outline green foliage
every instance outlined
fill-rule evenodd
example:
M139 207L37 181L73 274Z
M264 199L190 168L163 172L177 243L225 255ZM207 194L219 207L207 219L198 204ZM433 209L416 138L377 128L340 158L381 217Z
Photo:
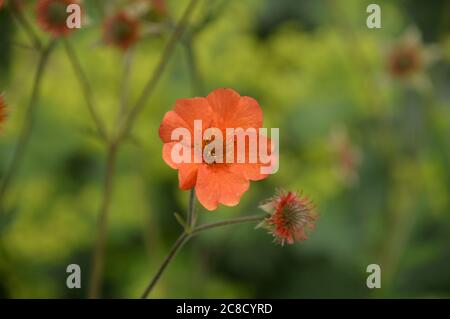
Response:
M271 196L277 187L303 191L314 200L321 217L309 240L285 248L274 245L270 236L248 224L226 227L197 235L175 259L154 292L154 297L320 297L450 297L450 101L449 96L450 38L447 15L427 17L426 11L445 13L444 1L425 7L417 1L381 1L383 26L379 31L365 28L365 1L317 1L317 5L306 5L315 1L253 1L226 1L217 14L205 27L193 35L193 47L205 93L219 87L229 87L258 100L264 112L264 127L280 127L280 170L276 175L252 185L236 208L221 207L212 214L200 208L200 219L205 222L258 213L258 202ZM20 172L5 200L5 214L0 216L0 297L85 297L105 160L105 151L98 139L90 133L94 129L80 87L62 46L58 46L46 71L32 135ZM179 45L162 79L133 130L133 141L127 141L119 156L108 229L104 291L106 297L139 297L181 229L173 213L187 211L188 192L178 190L177 174L162 161L158 129L161 119L178 98L196 95L193 91L185 47ZM35 53L10 44L27 40L21 29L6 34L2 25L9 25L5 13L0 11L0 91L5 90L10 112L9 120L0 137L0 178L4 173L23 120L37 58ZM111 128L115 125L119 103L123 53L99 44L99 13L90 7L91 25L74 34L71 40L80 56L102 116ZM409 25L416 25L441 48L441 60L423 72L433 83L432 90L424 92L390 76L386 67L386 51ZM156 64L167 36L144 39L133 51L133 66L129 82L129 103L135 101ZM83 272L82 289L71 291L65 287L66 265L78 263ZM366 266L372 263L380 264L382 269L382 290L374 292L366 288ZM342 158L342 144L351 148L354 162L351 172L346 171ZM169 10L177 17L182 8L180 1L169 1ZM194 16L196 22L209 12L207 4ZM32 18L32 7L25 7L26 14ZM406 12L416 12L412 19Z

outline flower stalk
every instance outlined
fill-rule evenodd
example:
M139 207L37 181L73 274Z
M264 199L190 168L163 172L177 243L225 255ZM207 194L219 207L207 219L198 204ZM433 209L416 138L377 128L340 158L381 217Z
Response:
M28 106L26 111L25 120L14 149L11 161L7 169L4 177L0 184L0 206L2 206L5 194L18 170L22 161L27 145L29 141L34 122L34 116L36 111L36 107L38 103L40 88L45 69L50 55L56 43L53 39L40 53L39 60L32 86L32 91Z
M89 283L89 290L88 295L90 299L94 299L99 298L100 294L104 264L104 260L109 210L110 209L113 187L113 182L117 153L117 144L113 143L108 147L107 154L106 172L103 187L103 195L97 222L97 230L94 251L92 256L91 269L91 275Z
M22 27L29 38L30 42L31 41L32 48L38 51L42 51L43 50L43 46L41 41L31 26L25 15L24 15L22 10L18 9L17 9L16 5L10 3L9 8L10 12L12 16L16 19L17 23Z
M92 271L89 286L89 298L99 298L102 284L104 258L106 242L106 234L110 204L112 197L114 175L116 158L122 143L132 128L135 119L144 107L147 100L152 94L164 71L187 22L199 0L191 0L170 38L154 71L143 91L138 101L130 111L127 116L124 116L125 120L118 124L114 133L109 137L105 133L108 153L107 158L106 173L104 181L104 190L98 218L96 241L92 259ZM81 72L78 72L79 78L82 82L84 86L85 92L89 93L87 82ZM91 111L91 115L94 115L92 107L89 107ZM77 68L80 63L74 63ZM99 121L96 126L100 128Z
M119 130L119 133L116 140L120 141L123 140L129 133L138 115L141 113L145 106L148 99L154 91L166 67L178 41L181 37L189 19L199 1L200 0L191 0L184 12L181 18L177 24L166 46L163 51L160 59L155 70L145 86L142 93L135 104L130 111L127 117L125 117Z
M184 229L173 245L171 249L165 258L147 287L141 297L142 299L146 299L159 281L162 275L169 265L177 253L190 238L204 231L224 226L249 222L261 222L265 217L265 215L254 215L252 216L240 217L223 221L205 224L197 226L191 224L187 224L188 227ZM195 212L193 210L195 199L195 192L192 188L190 196L188 216L194 216ZM195 218L194 223L195 225Z
M102 139L105 140L107 139L107 133L103 122L94 105L93 98L92 90L90 85L84 72L78 57L75 50L71 44L68 39L63 39L63 44L73 68L79 81L81 85L84 97L90 114L96 126L97 132Z

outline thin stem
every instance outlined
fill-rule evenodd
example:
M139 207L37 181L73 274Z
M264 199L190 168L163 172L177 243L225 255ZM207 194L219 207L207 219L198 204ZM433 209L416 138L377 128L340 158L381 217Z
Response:
M4 196L12 181L12 180L20 166L30 137L34 122L34 116L38 102L40 86L48 60L50 54L53 49L56 42L52 40L45 49L41 52L33 83L31 95L25 116L25 121L19 135L12 157L11 161L4 177L0 185L0 207L2 204Z
M96 238L94 250L91 263L92 270L89 287L89 298L95 299L99 297L101 287L104 264L105 247L107 226L108 224L108 214L112 197L113 181L117 151L117 145L113 143L108 147L107 158L106 173L104 181L102 202L100 207L100 211L98 217Z
M223 221L205 224L196 227L192 230L191 235L195 235L206 230L224 226L249 222L260 221L265 218L265 215L254 215L250 216L240 217Z
M99 3L101 2L98 0L94 0L93 3L101 19L102 18L104 17L104 10L103 3Z
M219 222L211 223L206 224L195 227L191 232L186 232L186 230L179 236L161 265L158 269L157 272L144 292L141 297L142 299L146 299L156 285L164 272L177 253L186 242L195 235L201 232L211 229L229 225L244 223L249 222L260 221L266 216L262 215L255 215L253 216L247 216L223 221Z
M30 39L34 48L39 51L42 50L42 43L39 38L34 31L27 19L23 13L23 10L16 8L16 6L13 2L9 7L10 11L12 15L17 21L19 24L24 30Z
M108 136L103 122L97 112L93 100L93 95L91 87L81 65L75 50L71 44L68 39L64 39L63 41L67 54L78 79L81 85L85 100L88 107L88 110L96 126L98 133L102 139L107 140Z
M181 36L184 26L192 12L195 5L199 0L192 0L182 17L176 29L173 33L152 76L145 87L143 92L140 98L126 119L123 126L119 126L117 135L112 137L109 142L108 154L107 173L105 178L104 193L98 221L97 237L92 262L92 271L90 283L89 294L89 298L98 298L101 286L103 267L105 240L107 225L107 220L110 203L115 162L116 155L124 138L128 133L134 123L135 118L140 112L149 96L152 94L165 69L176 43ZM85 89L90 87L84 85ZM87 83L83 79L82 83ZM81 71L80 67L77 71ZM91 95L87 94L88 98ZM91 111L94 108L90 107ZM78 72L79 75L83 73Z
M192 188L190 192L189 205L187 220L187 225L191 228L193 228L195 226L196 220L196 211L195 207L196 201L195 192L195 188Z
M193 47L193 40L192 35L186 36L186 41L184 42L185 46L188 65L191 78L192 91L194 95L199 96L204 93L204 88L203 84L198 67L197 59Z
M144 292L141 297L141 299L146 299L155 286L158 282L167 267L175 256L178 251L189 238L189 235L185 232L183 232L178 238L175 242L168 254L159 268L157 272Z
M178 238L174 244L155 275L150 283L141 297L144 300L152 290L159 280L162 275L164 271L176 254L177 252L188 239L189 239L191 226L192 228L194 222L195 224L195 219L193 219L195 212L195 203L196 199L195 194L195 190L191 188L189 199L189 206L187 215L188 219L187 225L182 234Z
M11 43L10 41L11 45L12 45L22 49L33 51L37 50L36 49L35 47L31 46L28 44L16 41L12 41Z
M126 113L127 109L127 103L129 91L127 85L129 81L131 69L133 58L133 52L131 48L124 53L123 60L122 74L120 80L120 95L119 110L116 122L119 124L121 120Z
M104 191L98 219L96 240L92 260L92 271L90 281L89 294L89 298L95 299L99 297L102 283L102 278L104 266L104 261L106 237L109 211L112 194L115 163L119 146L116 141L112 140L108 142L108 149L106 170L106 174L104 184ZM120 85L120 101L119 105L118 120L125 113L127 100L127 83L131 66L131 51L126 51L124 58L124 62L122 78Z
M153 92L162 75L175 48L176 44L181 37L188 20L199 0L191 0L184 12L181 18L177 24L166 46L163 51L159 62L155 70L145 86L141 95L125 120L124 119L123 125L119 131L118 140L121 140L128 135L138 115L144 108L149 97Z

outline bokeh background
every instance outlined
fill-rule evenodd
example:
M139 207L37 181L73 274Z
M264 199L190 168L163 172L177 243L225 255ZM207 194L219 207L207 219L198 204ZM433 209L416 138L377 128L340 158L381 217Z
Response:
M366 6L373 1L295 0L203 1L194 14L189 32L192 46L179 44L155 92L133 129L133 137L120 151L107 236L103 297L138 298L182 229L173 214L186 212L189 193L178 189L177 174L161 160L162 144L157 134L160 121L178 98L204 95L217 87L229 87L259 100L264 113L264 127L280 127L280 171L274 176L252 185L237 207L208 212L199 206L201 223L259 213L258 203L273 195L276 187L303 191L314 200L321 217L308 241L282 247L274 244L271 236L249 224L220 228L198 235L185 246L167 270L151 297L202 298L256 297L273 298L369 298L450 297L450 1L376 1L382 8L382 29L366 28ZM91 132L93 127L79 85L62 45L58 45L51 55L36 110L31 138L20 170L0 207L0 298L57 298L85 297L105 165L105 148ZM4 174L23 121L38 57L37 53L17 45L28 40L6 10L0 10L0 91L4 91L9 115L0 136L0 179ZM85 1L89 23L70 36L92 85L99 110L110 127L114 126L119 106L124 53L101 43L101 14L95 1ZM412 26L421 32L424 47L439 49L439 58L420 72L428 86L391 75L387 66L387 53ZM143 38L133 49L128 101L134 102L151 73L171 30L160 35ZM371 290L366 287L366 266L375 263L382 267L382 288ZM66 266L73 263L82 266L82 289L66 288ZM37 28L33 1L23 1L26 16L43 42L50 38ZM188 1L166 0L170 16L177 19ZM121 1L96 1L109 10Z

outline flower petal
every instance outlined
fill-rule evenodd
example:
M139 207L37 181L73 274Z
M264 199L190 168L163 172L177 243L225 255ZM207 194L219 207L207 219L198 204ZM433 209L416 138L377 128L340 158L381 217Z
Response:
M183 190L187 190L192 188L195 186L197 178L198 169L201 165L202 164L188 163L181 163L179 166L178 174L179 184L179 188Z
M181 128L185 128L189 130L191 134L191 138L193 139L194 129L194 120L202 120L202 130L210 126L212 119L212 112L210 107L205 98L192 98L190 99L181 99L177 100L173 111L167 112L164 117L159 129L159 135L164 143L172 142L171 135L174 129Z
M237 149L235 149L235 164L230 165L230 171L242 174L250 181L258 181L266 178L270 175L266 173L262 173L262 168L265 167L267 171L270 168L276 168L278 159L275 154L272 153L272 143L271 139L264 136L258 136L258 149L250 149L248 145L248 139L246 145L245 163L237 163ZM266 143L267 147L268 158L271 160L267 163L263 163L258 152L259 148L259 143ZM251 155L257 159L257 163L251 163L250 160ZM250 154L250 152L256 152L256 154Z
M180 164L175 163L172 159L172 151L173 147L179 142L171 142L169 143L164 143L163 148L162 155L163 159L166 163L166 164L170 166L171 168L176 169L178 168Z
M240 99L240 95L235 91L231 89L224 88L220 88L213 91L207 97L208 102L213 112L214 116L214 126L223 129L227 127L235 127L229 124L232 123L228 120L233 118L233 114L237 109Z
M231 127L237 128L241 128L245 129L250 127L257 128L261 128L263 123L263 113L257 101L251 97L243 96L240 100L236 108L233 112L229 120L228 118L229 123L234 125Z
M237 172L233 172L229 170L229 166L225 164L217 164L215 165L201 165L198 171L197 179L195 188L197 197L200 203L207 209L211 211L216 209L219 203L229 206L234 206L238 204L241 197L249 187L249 181L241 174Z
M262 127L263 121L263 113L257 101L250 97L245 96L241 97L238 93L231 89L222 88L214 91L207 96L208 101L214 114L214 126L222 129L231 128L241 128L245 129L250 127L257 128Z

